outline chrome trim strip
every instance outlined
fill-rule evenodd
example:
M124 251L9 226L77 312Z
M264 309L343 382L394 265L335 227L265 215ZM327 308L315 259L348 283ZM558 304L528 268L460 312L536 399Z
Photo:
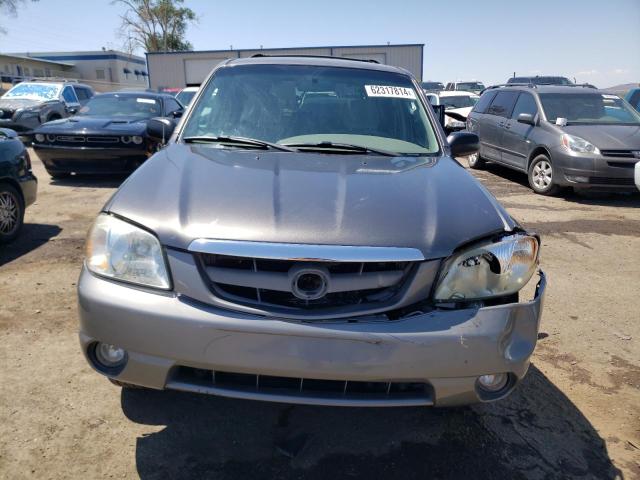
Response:
M295 244L247 241L204 239L200 238L192 241L187 249L191 252L276 260L331 262L397 262L422 261L426 259L421 251L414 248L329 245Z

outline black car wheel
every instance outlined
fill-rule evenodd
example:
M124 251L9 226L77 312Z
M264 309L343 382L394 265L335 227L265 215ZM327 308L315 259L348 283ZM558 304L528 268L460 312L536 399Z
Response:
M8 184L0 184L0 244L8 243L14 240L18 235L23 223L24 215L24 203L21 196L15 188Z
M468 164L471 169L482 169L486 165L486 161L481 157L479 152L477 152L467 157Z
M534 192L543 195L551 196L557 194L561 188L555 183L553 167L550 159L545 155L541 154L534 158L529 167L528 176L529 183Z

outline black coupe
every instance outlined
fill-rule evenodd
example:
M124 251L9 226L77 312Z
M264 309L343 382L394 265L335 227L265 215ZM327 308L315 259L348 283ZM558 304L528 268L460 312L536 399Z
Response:
M171 95L158 93L142 92L117 92L98 95L92 98L79 112L76 116L46 123L34 131L34 139L33 146L49 174L54 178L66 177L72 173L91 174L103 173L118 174L131 172L147 159L156 149L157 143L146 135L146 125L148 120L155 117L176 118L182 116L183 108Z

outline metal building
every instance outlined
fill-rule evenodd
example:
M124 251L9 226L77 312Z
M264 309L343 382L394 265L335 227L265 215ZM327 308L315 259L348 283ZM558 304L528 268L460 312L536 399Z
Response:
M344 57L357 59L374 60L380 63L404 68L412 73L418 80L422 80L423 54L424 44L404 44L400 45L383 45L337 46L288 48L192 51L178 52L158 52L146 53L150 87L154 89L163 88L177 88L200 85L216 64L227 59L250 57L255 54L276 55L315 55Z

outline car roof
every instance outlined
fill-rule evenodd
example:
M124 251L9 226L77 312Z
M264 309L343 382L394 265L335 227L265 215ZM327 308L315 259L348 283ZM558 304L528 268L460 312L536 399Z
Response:
M274 55L272 56L263 55L245 58L234 59L225 64L229 66L258 64L287 65L301 65L350 68L392 72L407 75L412 75L408 71L402 68L388 65L381 64L365 60L351 59L340 57L312 56L296 55L286 56L288 55Z
M468 91L461 90L457 90L455 91L452 90L448 91L443 91L439 93L439 96L442 97L464 96L473 96L477 97L478 96L476 93Z
M75 81L55 80L39 80L35 79L33 80L21 81L15 85L26 84L34 84L57 85L70 85L86 87L91 88L89 85L80 83Z
M597 93L602 94L606 92L593 88L581 85L570 86L552 85L537 85L533 86L523 85L508 85L489 87L484 91L490 91L497 90L495 91L509 90L526 91L532 93L555 93L570 94L593 93Z
M182 89L181 88L180 92L196 92L198 91L200 87L186 87Z

